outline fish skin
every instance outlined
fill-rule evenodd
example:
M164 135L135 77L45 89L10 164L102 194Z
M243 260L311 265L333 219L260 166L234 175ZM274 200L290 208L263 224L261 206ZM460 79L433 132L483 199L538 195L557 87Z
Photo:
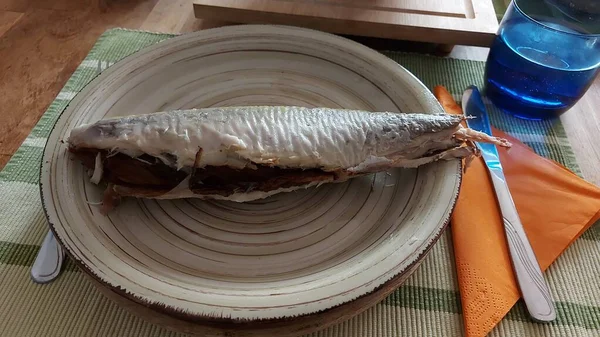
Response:
M209 165L220 166L224 165L242 168L250 163L299 168L319 168L330 171L360 167L367 161L379 166L383 163L413 157L418 159L430 150L452 149L461 143L451 136L459 128L463 117L458 115L381 112L319 108L255 106L250 107L213 108L171 111L101 120L92 124L82 125L73 129L68 140L69 146L114 150L137 156L145 153L162 159L165 163L178 168ZM197 161L196 155L201 148L202 157Z

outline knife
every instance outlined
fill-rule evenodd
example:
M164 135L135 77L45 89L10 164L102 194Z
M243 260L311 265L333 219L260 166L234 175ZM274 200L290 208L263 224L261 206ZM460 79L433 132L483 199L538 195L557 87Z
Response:
M541 322L549 322L557 318L552 298L535 255L524 230L505 178L496 146L490 143L482 143L476 142L477 146L480 150L493 184L502 216L512 264L520 290L530 316L535 320ZM476 86L470 86L464 92L462 98L462 106L464 114L475 118L466 119L468 127L477 131L492 135L491 126L482 98Z

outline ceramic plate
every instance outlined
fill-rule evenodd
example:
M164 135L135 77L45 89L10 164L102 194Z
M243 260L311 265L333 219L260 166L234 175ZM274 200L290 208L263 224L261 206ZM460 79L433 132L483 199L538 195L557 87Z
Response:
M330 184L247 203L188 200L163 201L127 199L109 216L102 216L96 203L102 198L102 188L91 183L81 164L71 159L62 141L75 126L107 117L146 113L172 109L243 105L294 105L404 112L444 112L435 98L419 80L391 60L366 47L339 37L311 30L278 26L250 25L212 29L172 38L142 50L110 67L79 93L58 120L46 146L41 173L41 190L47 216L55 234L70 256L93 278L120 295L159 311L196 319L219 319L237 321L272 320L320 312L346 303L379 289L394 277L409 272L438 237L448 221L457 196L462 169L458 161L440 162L414 169L396 169L340 184Z

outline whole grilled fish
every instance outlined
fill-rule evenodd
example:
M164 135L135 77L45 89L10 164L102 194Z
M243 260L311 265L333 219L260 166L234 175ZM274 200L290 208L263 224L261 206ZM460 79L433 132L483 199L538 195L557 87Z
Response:
M92 182L106 181L109 185L104 199L107 204L118 196L128 196L154 198L178 198L191 197L221 199L243 202L267 197L274 194L331 182L341 182L356 176L387 170L394 167L415 167L435 161L469 157L475 153L474 140L495 143L502 146L510 146L505 140L492 137L461 126L464 117L460 115L377 112L320 108L252 106L248 107L216 108L181 110L107 119L74 128L68 138L69 150L92 171Z

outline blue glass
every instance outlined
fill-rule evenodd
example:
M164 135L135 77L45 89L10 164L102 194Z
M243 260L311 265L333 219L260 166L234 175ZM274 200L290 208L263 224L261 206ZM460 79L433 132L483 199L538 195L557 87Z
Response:
M517 117L529 119L546 119L556 117L570 109L585 93L600 71L600 36L599 32L600 20L600 0L512 0L502 21L486 62L485 83L486 96L500 109Z

